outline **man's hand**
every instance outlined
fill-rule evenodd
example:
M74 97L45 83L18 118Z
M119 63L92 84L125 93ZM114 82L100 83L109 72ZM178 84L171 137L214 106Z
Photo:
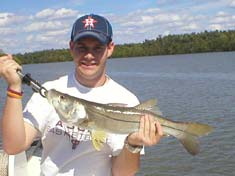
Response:
M140 123L140 127L138 132L136 132L129 134L128 139L128 143L132 145L137 145L152 146L158 143L163 135L162 127L161 126L159 122L155 120L153 116L147 114L142 117L141 118Z
M10 87L15 90L18 90L21 86L21 80L19 76L16 71L17 69L21 70L22 69L20 65L13 60L12 55L5 55L0 57L0 76L2 76L7 82L9 87Z

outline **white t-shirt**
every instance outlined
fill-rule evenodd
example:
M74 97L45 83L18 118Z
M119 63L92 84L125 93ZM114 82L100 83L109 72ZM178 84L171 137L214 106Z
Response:
M41 164L41 175L52 176L58 175L60 176L64 175L69 176L111 176L111 156L117 156L123 148L123 145L126 135L108 134L107 141L101 149L101 151L96 151L92 144L89 131L81 129L75 126L68 126L60 120L53 107L47 102L46 98L42 98L38 93L35 93L28 102L24 110L24 120L32 125L40 131L40 136L42 140L43 150ZM129 106L134 106L140 103L139 102L135 95L114 81L110 78L103 86L94 88L88 88L83 86L77 82L73 73L62 77L57 80L45 83L44 86L48 90L53 88L59 91L84 99L105 104L108 103L121 103L126 104Z

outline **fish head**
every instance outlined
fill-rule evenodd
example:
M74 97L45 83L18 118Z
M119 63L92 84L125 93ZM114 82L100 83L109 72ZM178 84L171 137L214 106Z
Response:
M79 102L79 99L75 97L73 97L69 95L58 91L54 89L51 89L46 92L46 97L49 103L53 106L59 117L63 122L73 125L77 125L78 126L85 120L87 120L87 114L85 108L81 102Z

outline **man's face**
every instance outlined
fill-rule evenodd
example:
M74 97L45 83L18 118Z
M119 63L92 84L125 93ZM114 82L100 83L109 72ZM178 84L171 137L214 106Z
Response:
M76 78L81 82L84 84L84 81L93 81L94 83L105 77L105 70L107 58L110 57L113 51L114 45L113 43L107 44L109 45L104 45L94 38L84 38L74 43L75 42L70 42L70 48L72 56L76 65Z

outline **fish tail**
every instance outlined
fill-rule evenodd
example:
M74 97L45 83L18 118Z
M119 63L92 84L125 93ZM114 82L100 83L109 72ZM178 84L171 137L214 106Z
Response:
M176 137L181 143L184 147L190 154L195 155L199 153L200 149L199 141L198 138L205 135L209 134L213 129L214 128L210 126L205 124L197 123L188 123L172 122L172 123L169 127L169 123L167 127L163 125L163 132L167 134Z

